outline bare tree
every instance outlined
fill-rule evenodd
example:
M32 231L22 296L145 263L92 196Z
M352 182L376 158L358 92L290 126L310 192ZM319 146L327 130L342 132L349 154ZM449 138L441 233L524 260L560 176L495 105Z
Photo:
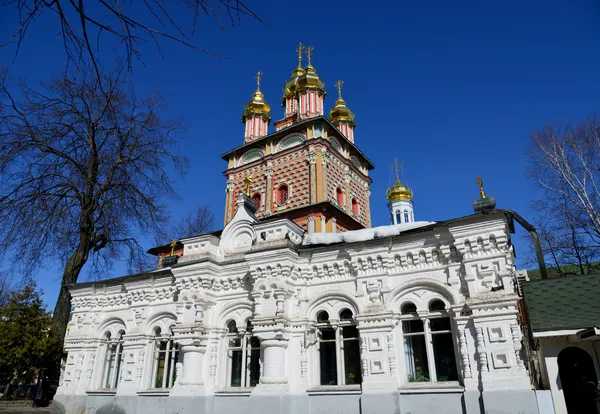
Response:
M528 173L543 196L534 202L534 208L538 213L536 224L539 230L549 266L554 269L555 274L562 276L575 273L589 273L598 269L596 265L600 258L600 125L595 117L590 117L578 125L564 127L552 126L543 128L531 136Z
M27 271L38 268L49 258L59 258L64 264L61 289L54 313L54 324L60 335L64 335L70 310L70 299L65 286L75 283L89 258L106 261L127 254L132 265L145 254L135 235L155 233L165 218L165 207L161 202L162 197L175 194L169 176L183 170L185 159L174 153L177 136L181 129L181 121L162 119L163 102L160 94L137 100L122 70L102 75L101 82L94 71L76 73L73 80L64 75L56 77L37 92L21 81L17 93L10 90L7 72L3 72L0 82L0 238L11 242L0 246L0 257L13 257L12 265Z
M141 45L150 42L154 44L158 52L162 57L161 40L166 40L178 43L195 50L212 55L222 57L218 54L195 45L192 38L205 17L214 18L224 31L223 19L228 19L232 25L241 21L242 16L248 16L260 21L257 15L253 12L240 0L181 0L173 2L167 2L163 0L139 0L135 1L107 0L88 1L84 0L7 0L0 4L3 10L2 14L6 16L12 11L18 24L17 28L0 47L15 44L15 57L19 52L20 48L31 26L43 15L50 15L55 19L56 27L61 35L68 62L78 65L83 62L91 61L98 74L100 73L99 54L101 39L108 37L116 48L123 48L130 68L133 58L142 61Z
M181 218L181 219L174 227L172 231L172 237L179 239L186 237L199 235L213 230L214 226L214 213L206 206L201 206L196 209L195 214L191 213Z

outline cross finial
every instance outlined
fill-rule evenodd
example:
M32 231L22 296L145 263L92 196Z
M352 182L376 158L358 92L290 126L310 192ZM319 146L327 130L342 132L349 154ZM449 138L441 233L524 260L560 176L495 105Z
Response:
M253 180L253 176L251 175L247 175L244 179L243 181L244 185L244 189L246 196L250 197L251 188L251 184Z
M395 169L396 177L397 181L401 181L399 179L399 177L398 167L401 167L404 162L398 162L397 158L396 156L394 160L395 160L394 164L391 164L390 167Z
M483 186L483 181L481 177L479 176L478 175L477 182L480 189L480 198L482 199L486 199L486 195Z
M261 91L260 90L260 83L263 72L259 71L256 76L257 84L257 92Z
M336 84L335 84L338 90L338 98L341 99L342 99L342 94L341 90L344 83L342 80L338 80Z
M174 250L177 244L177 241L173 239L173 240L170 241L171 253L170 255L173 256L174 254Z
M315 49L310 45L306 47L306 53L308 62L308 66L312 66L311 61L312 51Z
M301 69L302 67L302 55L304 48L304 47L301 42L296 50L298 58L298 68Z

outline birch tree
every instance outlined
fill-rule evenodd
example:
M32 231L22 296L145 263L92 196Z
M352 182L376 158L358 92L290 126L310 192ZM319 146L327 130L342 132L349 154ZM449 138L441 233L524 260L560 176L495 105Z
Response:
M528 155L529 159L528 173L542 196L534 202L534 207L538 214L536 221L549 265L561 276L572 273L590 273L597 269L596 263L600 260L600 125L596 117L593 116L578 124L561 127L553 125L543 128L531 135L531 144Z

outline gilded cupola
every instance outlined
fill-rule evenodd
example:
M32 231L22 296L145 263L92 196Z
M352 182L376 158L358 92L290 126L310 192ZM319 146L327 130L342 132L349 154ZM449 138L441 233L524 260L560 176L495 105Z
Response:
M242 115L242 122L246 122L246 120L256 115L261 116L264 120L269 121L271 120L270 113L270 105L264 100L264 96L260 89L260 83L262 75L262 72L258 72L256 77L257 81L257 88L250 101L246 103L244 107L244 111Z
M268 134L268 127L271 119L270 114L270 105L265 101L264 96L260 90L260 83L262 75L262 72L258 72L256 77L257 81L257 88L250 101L245 104L242 116L242 122L245 123L245 143L252 141Z
M353 112L349 109L342 97L341 89L343 85L343 81L339 80L336 84L338 91L338 98L335 104L334 108L331 109L330 113L329 118L332 124L336 125L342 122L347 122L353 127L356 125L354 121L355 116Z
M308 88L311 89L316 89L321 91L325 96L326 92L324 90L325 83L316 72L316 69L312 65L311 59L312 55L312 51L314 50L312 46L307 46L306 49L307 61L307 65L304 69L304 73L298 76L296 84L296 90L301 91Z
M294 71L292 72L292 76L286 80L283 90L283 101L282 106L285 106L286 99L294 96L296 92L297 88L297 82L299 77L305 73L304 69L302 67L302 55L304 48L301 42L297 50L296 50L298 58L298 65Z
M412 200L413 196L413 192L412 192L411 188L401 183L397 177L395 184L386 191L386 194L388 201L406 200L408 201Z

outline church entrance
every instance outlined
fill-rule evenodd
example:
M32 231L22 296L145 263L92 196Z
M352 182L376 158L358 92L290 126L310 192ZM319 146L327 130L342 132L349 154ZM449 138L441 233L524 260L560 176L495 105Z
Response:
M589 354L580 348L574 347L569 347L564 349L559 353L558 358L559 374L568 414L598 414L596 402L597 394L597 387L598 383L593 361Z

